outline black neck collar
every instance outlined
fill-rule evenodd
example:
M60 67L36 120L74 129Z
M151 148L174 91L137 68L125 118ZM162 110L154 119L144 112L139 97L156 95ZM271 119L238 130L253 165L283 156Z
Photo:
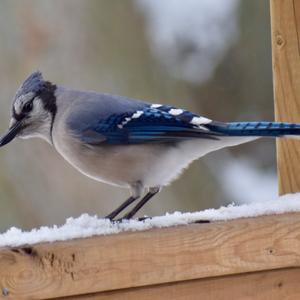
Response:
M50 113L51 117L50 136L52 144L53 144L53 140L52 135L53 126L57 111L57 107L56 100L55 92L57 88L56 85L55 85L48 81L45 81L44 84L43 88L41 90L38 94L39 98L43 101L44 109Z

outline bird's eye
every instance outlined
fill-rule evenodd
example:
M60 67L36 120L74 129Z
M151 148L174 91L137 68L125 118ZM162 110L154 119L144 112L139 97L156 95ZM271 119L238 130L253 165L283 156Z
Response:
M28 102L23 106L23 110L21 110L25 113L27 113L31 111L33 107L33 102L31 101L29 102Z

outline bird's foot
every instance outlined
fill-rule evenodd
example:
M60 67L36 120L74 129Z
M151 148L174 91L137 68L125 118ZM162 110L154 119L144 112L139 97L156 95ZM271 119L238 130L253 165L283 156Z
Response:
M127 221L132 219L133 218L127 215L126 215L122 217L114 220L111 220L111 222L118 223L120 223L124 221ZM148 219L150 219L153 217L143 216L145 217L141 217L137 219L134 220L140 221L144 221Z
M111 218L107 217L104 218L110 220L110 222L115 223L121 223L126 220L127 221L133 218L128 215L127 213L126 215L120 218L116 219ZM211 223L211 221L209 220L197 220L192 223L198 224L202 224ZM135 220L140 221L142 221L140 222L150 219L152 219L152 217L144 216L145 217L141 217Z

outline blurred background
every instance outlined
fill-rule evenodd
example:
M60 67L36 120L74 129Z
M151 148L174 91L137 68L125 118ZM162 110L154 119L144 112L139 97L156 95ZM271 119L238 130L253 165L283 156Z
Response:
M119 94L158 103L166 103L187 109L220 121L258 120L273 120L272 80L269 1L253 0L91 0L63 0L59 1L41 0L0 0L0 131L5 132L9 122L11 102L17 89L28 74L37 69L42 71L45 78L57 84L75 88ZM62 159L53 148L41 140L17 140L0 150L0 232L14 225L26 229L42 225L61 224L69 216L77 216L85 212L103 216L121 203L128 195L128 191L96 182L80 174ZM239 203L263 200L277 195L275 152L275 141L263 140L211 154L191 165L181 178L165 189L142 210L141 214L156 215L176 211L193 211L227 204L232 202Z

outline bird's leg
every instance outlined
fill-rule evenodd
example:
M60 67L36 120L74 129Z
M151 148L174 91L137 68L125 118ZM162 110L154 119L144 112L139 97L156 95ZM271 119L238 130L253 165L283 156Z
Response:
M125 209L132 203L136 200L140 198L144 189L144 188L141 182L139 181L131 185L131 193L132 195L123 203L116 209L113 211L108 215L105 218L112 220L121 212Z
M126 219L131 219L146 203L155 195L160 191L160 188L158 187L153 187L155 188L150 188L148 193L141 199L133 209L126 214L125 214L123 218L119 219L121 220Z
M132 203L140 197L137 197L131 196L116 209L111 212L110 214L105 217L106 218L112 220L122 211L126 208Z

